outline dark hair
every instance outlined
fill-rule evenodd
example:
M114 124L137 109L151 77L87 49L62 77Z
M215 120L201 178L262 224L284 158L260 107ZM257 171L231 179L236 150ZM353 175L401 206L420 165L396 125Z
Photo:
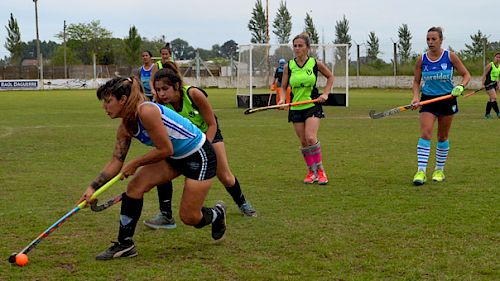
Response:
M494 55L494 57L498 55L500 55L500 52L496 52Z
M310 38L308 33L307 32L303 32L293 38L292 43L297 39L300 39L304 40L305 43L307 47L310 47Z
M440 27L432 27L426 32L437 32L440 39L442 40L443 38L443 29Z
M145 50L141 53L147 52L148 53L151 58L152 56L152 55L151 51L147 50Z
M169 53L172 54L171 47L170 48L170 44L171 43L167 42L164 47L163 46L160 50L160 54L161 52L161 50L168 50Z
M156 72L154 76L154 82L158 81L162 79L166 79L167 86L168 85L174 87L175 90L179 90L183 85L183 81L182 76L176 64L172 62L168 62L163 64L163 68ZM179 85L179 87L176 86Z
M127 96L127 100L124 107L125 115L123 122L125 126L130 133L133 133L136 125L138 113L138 106L146 100L141 82L139 82L135 77L115 77L99 87L96 93L98 99L107 101L113 96L119 101L123 96Z

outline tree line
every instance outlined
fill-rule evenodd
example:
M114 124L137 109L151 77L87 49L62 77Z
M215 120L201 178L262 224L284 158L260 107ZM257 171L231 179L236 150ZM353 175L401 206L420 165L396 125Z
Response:
M41 41L40 46L43 57L53 65L63 65L65 52L67 64L92 64L94 53L98 64L114 64L131 66L141 64L140 54L144 50L151 50L154 56L159 56L159 49L167 43L165 37L149 39L141 36L135 26L131 26L127 37L123 38L112 37L112 32L101 26L99 19L87 23L81 23L71 24L64 30L54 36L59 39L66 42L66 45L52 41ZM251 12L248 27L251 34L250 42L255 43L270 43L270 31L275 35L278 43L283 44L291 42L292 16L287 8L285 0L281 0L272 23L272 31L269 25L269 16L265 11L261 0L257 0ZM413 65L418 54L413 52L411 41L413 37L408 25L403 23L397 28L398 38L396 45L396 54L389 64L380 59L380 41L374 30L369 32L367 41L362 43L366 48L366 56L358 58L363 64L374 69L386 68L395 63L401 65ZM238 44L233 40L228 40L223 45L214 44L210 50L191 47L187 41L177 38L170 42L174 58L180 60L187 60L195 58L197 53L203 60L214 60L222 64L227 64L229 60L237 58ZM6 28L8 32L5 45L11 56L0 59L0 65L19 65L23 59L36 58L36 40L26 42L22 41L17 21L11 13ZM491 58L494 51L500 49L500 42L489 42L487 35L478 30L476 34L470 35L471 44L465 44L465 49L456 51L449 47L467 64L479 64L479 70L483 67L480 62L484 57ZM335 38L332 42L338 44L348 44L351 55L352 39L349 33L350 28L348 20L345 15L334 23ZM311 15L306 11L303 30L309 34L313 44L319 43L319 36Z

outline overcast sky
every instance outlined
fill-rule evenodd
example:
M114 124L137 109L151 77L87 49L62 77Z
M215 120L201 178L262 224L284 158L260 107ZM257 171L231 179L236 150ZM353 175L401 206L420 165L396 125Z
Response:
M369 32L373 31L379 39L380 49L383 53L381 57L387 60L391 55L392 45L398 38L397 29L403 24L407 24L413 36L412 42L412 51L420 53L424 50L426 31L430 26L440 26L444 28L445 39L443 47L451 46L455 50L464 49L466 43L471 44L470 36L480 31L489 37L489 41L500 41L500 28L498 17L500 2L491 0L460 1L454 0L423 0L419 1L397 0L381 0L377 1L363 0L287 0L286 5L292 17L292 37L303 30L306 11L312 15L314 24L323 42L332 42L335 38L335 24L345 15L349 23L349 33L353 40L352 44L361 44L361 55L366 54L365 45ZM247 27L256 0L187 0L171 1L151 0L147 1L105 0L38 0L38 8L40 40L61 42L53 35L62 31L64 19L68 24L87 23L93 20L100 20L102 26L112 32L114 37L122 38L128 35L128 31L132 24L136 26L141 36L150 39L159 38L164 34L168 41L178 38L185 40L192 46L209 49L215 44L221 45L228 40L233 40L240 44L250 43L251 35ZM0 0L0 57L8 56L9 52L4 47L7 34L6 28L11 12L17 20L20 28L22 41L26 42L36 38L34 4L32 0ZM272 31L272 24L281 0L268 0L270 18L271 42L278 43ZM351 48L351 53L355 53L355 48ZM266 0L262 0L265 9Z

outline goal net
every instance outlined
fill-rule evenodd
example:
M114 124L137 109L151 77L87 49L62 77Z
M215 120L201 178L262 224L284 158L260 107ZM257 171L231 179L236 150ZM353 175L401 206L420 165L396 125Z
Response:
M278 64L279 59L283 58L287 61L294 57L291 44L250 44L246 45L239 45L239 60L237 66L237 92L236 101L238 107L247 108L266 106L274 103L275 99L270 96L275 94L270 89L274 79L274 74ZM309 56L316 58L326 64L330 69L334 75L334 85L330 91L329 104L333 105L348 106L348 92L349 88L348 81L349 73L348 69L349 65L348 48L348 44L315 44L311 46ZM320 74L318 74L317 87L321 90L326 84L326 79Z

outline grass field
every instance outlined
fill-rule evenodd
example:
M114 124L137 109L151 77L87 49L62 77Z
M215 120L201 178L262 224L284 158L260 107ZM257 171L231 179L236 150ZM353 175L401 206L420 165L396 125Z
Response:
M234 90L209 89L209 98L219 118L233 172L239 178L243 190L258 212L258 218L242 217L221 184L215 181L206 205L213 205L219 198L228 203L228 229L225 241L215 245L211 240L209 227L200 230L182 225L177 215L178 229L165 231L150 231L140 222L135 237L139 253L137 258L99 262L93 256L111 245L117 234L119 205L99 214L86 209L80 211L30 252L30 263L25 267L12 266L6 260L10 254L23 248L70 209L111 156L118 120L109 120L91 91L0 92L0 256L0 280L500 280L500 172L500 119L482 120L486 97L484 92L460 101L460 112L454 121L450 136L451 149L444 183L414 187L411 182L416 166L416 145L419 134L418 113L409 111L384 119L372 120L367 117L370 109L383 110L410 103L410 90L351 90L350 108L328 107L319 134L330 184L326 186L307 186L301 183L306 171L299 149L299 144L284 111L273 110L246 116L235 105ZM142 219L153 216L158 210L156 190L146 194ZM101 198L108 198L123 191L127 183L121 182L110 188ZM181 182L174 181L174 210L178 209ZM129 157L145 152L147 148L134 141ZM428 171L435 167L432 156Z

